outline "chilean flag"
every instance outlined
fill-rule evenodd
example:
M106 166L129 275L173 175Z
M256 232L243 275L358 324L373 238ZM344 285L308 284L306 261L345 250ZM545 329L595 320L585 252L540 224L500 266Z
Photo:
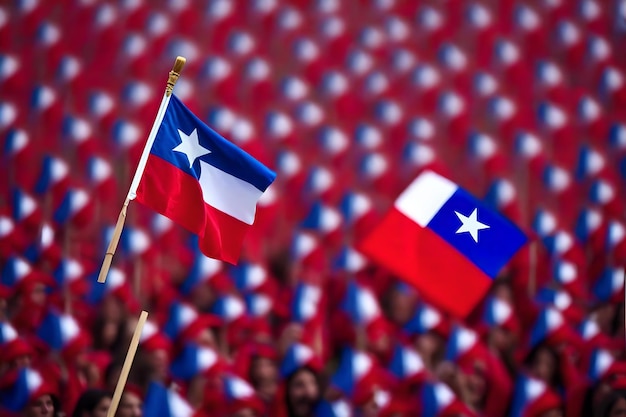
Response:
M171 365L171 373L175 378L187 381L200 374L206 374L218 370L221 365L219 354L211 348L205 346L201 346L194 343L188 343L182 350L177 358L175 358Z
M499 271L528 240L519 228L453 182L431 171L425 171L412 182L396 200L393 207L378 226L360 244L360 250L366 255L417 288L430 302L455 315L465 317L482 298Z
M419 381L426 377L427 370L422 358L418 351L409 346L397 345L393 351L392 358L389 365L389 369L393 375L402 380Z
M5 408L8 410L18 412L24 409L30 400L38 397L36 396L54 392L38 371L30 368L23 368L18 371L17 377L13 383L9 386L0 391L0 408Z
M168 389L159 383L152 381L149 386L143 405L143 414L147 416L160 417L190 417L194 416L194 410L184 398L180 394L173 390Z
M364 379L372 371L373 365L371 357L364 353L347 348L342 355L342 358L337 371L333 376L331 380L331 384L345 394L351 396L354 394L358 382Z
M211 129L193 114L176 96L172 95L153 143L137 193L138 201L174 221L199 236L200 249L206 256L226 261L233 264L237 262L246 231L254 221L257 201L275 178L275 173Z

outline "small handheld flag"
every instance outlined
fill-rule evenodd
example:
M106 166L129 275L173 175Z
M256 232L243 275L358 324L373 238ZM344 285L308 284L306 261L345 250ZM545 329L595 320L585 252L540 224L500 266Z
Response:
M129 202L135 199L177 223L198 236L200 249L206 256L236 264L246 231L254 221L257 202L263 193L275 179L276 174L235 145L210 128L189 110L171 91L185 62L184 58L179 57L169 77L167 87L133 179L104 260L98 281L104 282L123 227Z
M237 262L245 233L254 220L257 201L275 178L275 174L252 157L208 127L189 110L176 96L172 95L149 155L141 181L137 189L137 200L184 227L199 236L200 249L207 256L233 263Z

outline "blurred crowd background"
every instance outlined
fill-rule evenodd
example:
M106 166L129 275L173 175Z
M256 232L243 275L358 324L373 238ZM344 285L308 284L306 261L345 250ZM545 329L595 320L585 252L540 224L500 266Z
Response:
M625 76L626 2L619 0L291 0L19 0L0 2L0 136L3 142L0 182L0 415L5 416L104 416L141 308L150 313L117 416L320 417L433 416L617 416L626 413L626 368L624 322L626 131L626 81ZM277 179L262 199L237 267L203 257L189 233L138 204L131 204L121 243L105 286L95 279L114 225L157 110L168 73L177 54L188 59L174 92L203 121L277 172ZM525 230L530 242L502 272L484 301L465 319L452 318L401 281L359 254L353 247L375 226L405 186L426 168L441 173L483 199Z

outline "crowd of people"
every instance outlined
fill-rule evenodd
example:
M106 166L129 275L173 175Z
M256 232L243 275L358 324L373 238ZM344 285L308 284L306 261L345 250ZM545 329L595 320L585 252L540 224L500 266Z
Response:
M626 37L626 3L621 0L465 0L433 1L373 0L157 0L34 0L0 4L0 134L4 141L0 185L0 415L27 417L105 417L141 310L150 313L116 413L118 417L204 416L227 417L471 417L614 417L626 415L625 296L626 236L624 196L626 171L625 57L619 53ZM204 257L189 232L134 202L130 206L119 248L105 284L95 282L99 266L155 114L166 77L177 54L188 59L174 92L204 122L278 173L276 181L263 196L237 266ZM380 265L355 250L413 178L430 169L462 185L524 230L530 240L495 279L485 297L467 317L455 317Z

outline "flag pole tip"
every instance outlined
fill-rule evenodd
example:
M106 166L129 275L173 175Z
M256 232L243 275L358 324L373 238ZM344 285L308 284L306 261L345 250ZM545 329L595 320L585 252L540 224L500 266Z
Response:
M186 58L181 56L177 56L172 70L174 72L180 74L186 62Z
M166 89L166 95L169 96L171 95L174 87L186 62L186 58L181 56L177 56L176 60L172 69L169 73Z

